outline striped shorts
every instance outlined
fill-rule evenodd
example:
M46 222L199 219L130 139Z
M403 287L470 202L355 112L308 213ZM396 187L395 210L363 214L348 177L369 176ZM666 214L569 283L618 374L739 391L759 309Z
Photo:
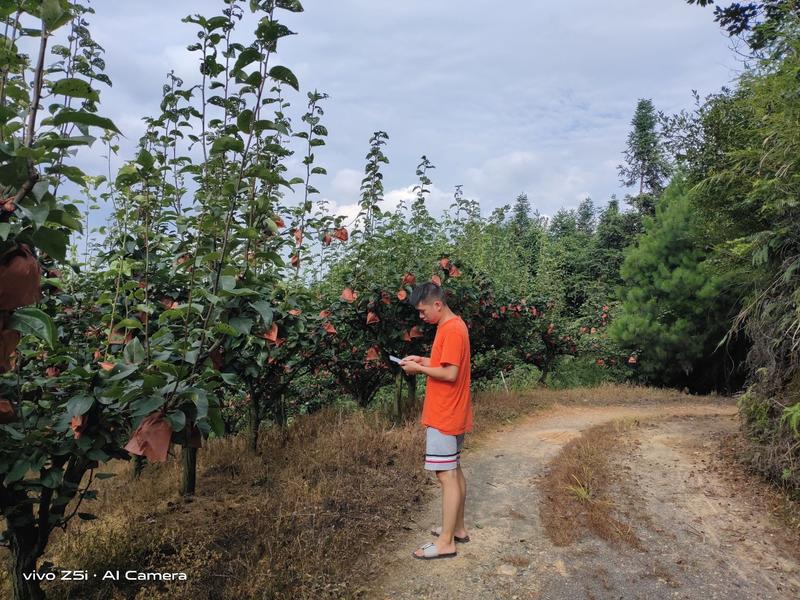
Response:
M431 471L454 470L460 465L460 455L464 439L464 434L456 435L447 435L432 427L426 427L426 434L425 469Z

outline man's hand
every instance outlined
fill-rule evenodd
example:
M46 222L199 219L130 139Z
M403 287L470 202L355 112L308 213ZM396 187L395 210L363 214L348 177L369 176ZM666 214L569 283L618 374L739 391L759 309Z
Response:
M406 374L411 375L421 373L423 372L423 365L419 362L408 359L411 357L408 357L402 361L401 360L400 366Z
M406 362L413 362L419 364L423 366L430 366L430 359L427 357L423 357L415 355L410 355L403 358L400 364L401 368Z
M424 359L428 364L422 364L408 360L401 361L400 366L407 375L412 375L421 373L438 380L450 382L455 382L457 379L459 368L457 365L447 365L434 368L430 368L429 359Z

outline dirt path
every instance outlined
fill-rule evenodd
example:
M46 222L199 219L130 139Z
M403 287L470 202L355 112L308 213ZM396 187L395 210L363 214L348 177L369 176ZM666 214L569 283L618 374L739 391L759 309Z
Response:
M736 409L731 405L684 405L653 406L557 407L483 439L477 448L466 445L464 468L468 483L467 525L473 541L459 546L458 558L424 562L411 559L413 549L430 539L427 530L441 519L438 489L425 514L392 540L378 580L367 595L372 598L568 599L587 598L699 598L771 599L800 597L800 565L781 542L782 531L753 505L752 490L733 485L715 467L720 435L737 430ZM617 419L638 419L629 450L614 459L618 472L625 474L615 486L618 506L642 542L642 550L611 545L593 536L564 547L554 547L542 530L539 513L540 491L537 483L545 474L547 464L566 443L590 427Z

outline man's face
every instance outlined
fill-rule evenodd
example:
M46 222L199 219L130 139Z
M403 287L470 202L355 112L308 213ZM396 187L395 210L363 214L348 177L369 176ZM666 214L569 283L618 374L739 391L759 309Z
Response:
M419 313L420 319L429 324L436 324L440 319L442 311L443 305L441 301L436 300L432 302L421 302L416 307Z

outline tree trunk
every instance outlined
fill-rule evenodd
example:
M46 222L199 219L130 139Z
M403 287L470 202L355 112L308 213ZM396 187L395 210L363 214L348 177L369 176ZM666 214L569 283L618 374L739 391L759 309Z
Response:
M396 376L395 386L394 419L395 424L403 424L417 407L416 380L416 375L407 375L400 370Z
M40 582L36 578L26 579L24 575L29 575L35 572L38 557L36 554L37 530L35 526L31 524L20 527L12 527L7 518L7 530L10 539L12 592L14 600L42 600L46 597L40 586ZM23 510L30 513L29 517L32 522L33 518L31 505L27 505Z
M258 453L258 447L259 433L261 418L261 399L251 387L249 395L250 401L248 411L248 425L249 447L253 453Z
M551 357L548 352L548 354L545 358L544 363L542 367L542 373L539 382L546 387L547 386L546 382L546 378L550 371L555 357Z
M281 392L278 397L277 402L277 421L279 425L282 429L286 427L288 423L288 411L285 400L284 394L285 393Z
M402 371L399 371L396 376L395 381L395 393L394 404L393 419L396 424L401 424L403 420L403 375Z
M408 387L408 399L406 417L412 416L410 414L415 414L419 407L418 405L417 390L417 379L416 375L405 376Z
M180 492L182 496L194 496L196 487L196 470L197 448L188 446L188 440L182 447L181 455L182 463L182 475L181 488Z
M139 479L143 471L146 461L145 457L137 455L135 455L133 461L134 459L134 464L133 468L132 479L136 480Z

